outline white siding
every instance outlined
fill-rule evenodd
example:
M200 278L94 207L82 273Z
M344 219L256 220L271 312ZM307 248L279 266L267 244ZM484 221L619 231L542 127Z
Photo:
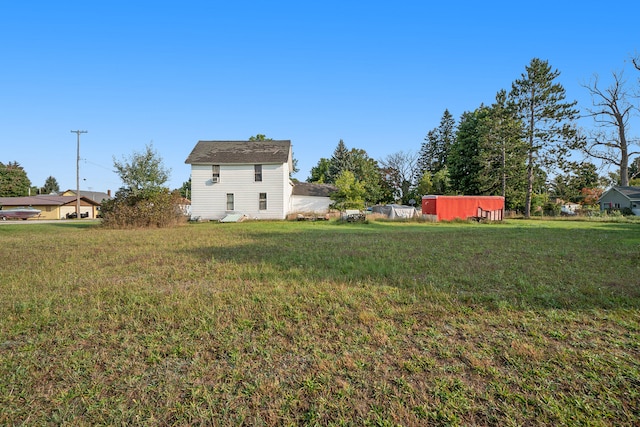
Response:
M309 196L293 195L291 198L291 209L290 213L329 213L329 206L332 202L330 198L328 197Z
M262 164L262 182L255 182L254 164L230 165L220 164L220 177L218 183L212 183L212 165L192 165L191 179L192 183L192 217L204 220L218 220L230 213L236 213L243 214L251 218L262 219L285 219L290 201L291 189L288 164ZM267 210L259 210L259 193L267 193ZM234 211L226 211L227 193L234 193Z

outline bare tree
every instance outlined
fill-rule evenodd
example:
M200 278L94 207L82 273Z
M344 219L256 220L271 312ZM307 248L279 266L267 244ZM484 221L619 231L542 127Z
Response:
M418 158L418 154L410 151L408 152L400 151L389 155L379 161L382 170L388 182L394 190L394 197L404 200L413 186L413 180Z
M640 154L640 151L633 151L633 146L637 146L637 142L628 138L629 119L636 109L629 99L630 94L626 86L626 81L623 76L623 72L612 72L613 82L605 89L600 88L598 75L595 75L591 82L583 85L591 94L593 108L587 109L588 115L594 119L596 127L587 138L583 149L587 155L619 167L620 185L629 186L629 160L632 155ZM638 65L634 59L634 64L637 68Z

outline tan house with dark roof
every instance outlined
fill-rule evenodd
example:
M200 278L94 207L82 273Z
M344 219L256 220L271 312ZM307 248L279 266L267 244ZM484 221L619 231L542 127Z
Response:
M41 211L37 219L65 219L67 214L76 213L77 196L39 195L36 196L12 197L0 197L0 205L6 209L21 207L32 207ZM83 196L80 199L80 209L81 215L87 215L88 218L96 218L99 211L100 203Z
M328 212L329 188L323 184L293 183L290 179L290 174L293 168L291 142L287 140L270 141L199 141L184 162L191 165L191 217L200 220L220 220L229 215L243 216L253 219L285 219L290 213L307 212Z

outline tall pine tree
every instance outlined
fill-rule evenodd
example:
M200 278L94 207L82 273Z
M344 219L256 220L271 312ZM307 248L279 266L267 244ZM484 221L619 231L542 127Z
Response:
M573 125L573 121L577 118L578 112L575 108L576 102L565 102L566 95L564 87L560 84L554 82L560 73L556 70L552 70L547 61L534 58L526 68L524 73L512 85L510 97L516 109L518 116L524 124L524 136L527 146L527 183L525 203L525 217L529 217L531 213L531 203L536 178L535 174L538 169L552 170L556 165L561 165L566 157L570 146L574 144L577 137L576 129Z
M445 168L450 149L454 142L455 138L456 127L455 120L447 108L443 114L439 126L429 131L422 144L418 156L416 172L414 177L416 181L420 179L427 170L434 174Z
M455 141L451 148L447 162L451 187L454 192L467 195L478 195L483 194L480 184L480 177L483 172L483 165L480 158L481 145L480 141L485 138L485 120L489 110L486 107L482 106L472 112L464 112L459 123Z
M330 160L330 165L326 182L330 183L334 183L340 174L344 171L352 171L353 167L352 163L351 154L347 148L343 140L341 138Z

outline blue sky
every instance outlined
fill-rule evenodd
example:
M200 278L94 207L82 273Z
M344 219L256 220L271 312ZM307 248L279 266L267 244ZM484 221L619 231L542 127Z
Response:
M579 85L598 72L605 84L612 71L626 68L626 76L637 89L639 73L624 62L640 51L639 11L638 1L603 2L587 1L489 2L367 1L182 1L67 1L0 1L0 69L0 161L21 163L33 184L41 187L48 176L54 176L63 189L76 187L76 136L71 130L88 130L81 137L80 188L98 191L117 190L122 184L113 170L113 159L122 160L151 143L171 171L170 188L178 188L191 173L184 161L198 140L241 140L262 132L272 139L291 139L300 170L296 177L304 181L321 157L330 157L340 138L350 148L361 148L377 160L399 151L417 151L428 131L437 125L446 107L456 118L484 103L490 105L499 89L509 89L533 57L544 59L561 72L560 79L570 100L578 100L580 109L590 106L589 94Z

